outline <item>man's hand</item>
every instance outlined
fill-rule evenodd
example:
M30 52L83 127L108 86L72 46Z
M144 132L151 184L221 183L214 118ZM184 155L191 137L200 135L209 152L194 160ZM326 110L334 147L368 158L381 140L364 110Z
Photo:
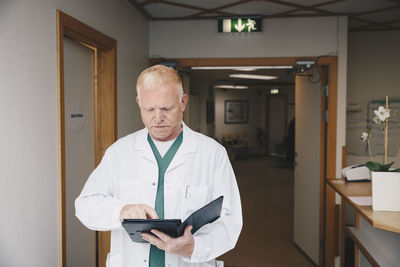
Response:
M164 233L152 228L151 232L156 236L146 233L142 233L142 238L147 241L151 244L154 245L160 249L170 253L177 254L185 257L190 258L193 252L194 248L194 239L191 233L192 226L187 226L182 236L177 238L173 238Z
M125 219L157 219L159 218L155 210L149 206L144 204L128 204L130 205L126 205L121 209L120 216L120 220L122 221Z

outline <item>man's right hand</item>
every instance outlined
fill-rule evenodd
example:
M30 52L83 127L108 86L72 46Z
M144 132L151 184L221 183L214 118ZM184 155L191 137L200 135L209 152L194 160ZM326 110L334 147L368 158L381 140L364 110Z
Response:
M120 220L122 221L125 219L157 219L159 218L155 210L151 207L147 205L143 204L128 204L130 205L126 205L121 209L120 216Z

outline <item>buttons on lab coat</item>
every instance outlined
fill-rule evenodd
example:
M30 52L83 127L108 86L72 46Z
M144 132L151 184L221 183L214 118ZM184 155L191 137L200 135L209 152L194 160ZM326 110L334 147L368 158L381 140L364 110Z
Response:
M155 186L156 184L157 183L153 182L152 185Z

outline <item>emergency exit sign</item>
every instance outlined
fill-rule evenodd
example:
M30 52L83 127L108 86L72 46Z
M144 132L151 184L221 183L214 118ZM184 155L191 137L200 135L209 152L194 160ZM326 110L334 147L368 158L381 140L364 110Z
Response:
M244 17L223 18L219 18L218 21L218 32L221 33L252 33L261 32L262 30L262 18L253 16L251 17L246 17L242 16Z

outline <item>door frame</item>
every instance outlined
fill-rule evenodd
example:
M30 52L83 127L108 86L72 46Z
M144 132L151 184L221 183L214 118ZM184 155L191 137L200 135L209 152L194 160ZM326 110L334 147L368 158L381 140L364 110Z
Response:
M58 112L59 134L59 151L60 209L60 267L66 267L66 202L65 173L66 169L65 160L65 122L64 89L64 37L68 37L77 42L93 50L94 54L94 116L95 166L99 164L104 153L108 146L115 142L117 135L116 91L117 87L116 78L116 51L117 41L59 10L57 10L57 36L58 80ZM110 236L108 232L97 232L96 235L96 266L105 266L106 256L109 250L109 246Z
M321 130L320 186L320 213L319 234L320 238L319 255L319 266L333 267L335 255L335 244L337 237L335 234L335 192L327 185L327 178L336 178L336 153L337 131L337 114L338 56L327 56L325 57L287 57L265 58L189 58L149 59L150 66L162 62L176 62L179 67L222 66L280 66L293 65L295 60L311 60L318 61L318 65L322 67L326 70L326 77L322 77L329 88L329 95L325 99L321 95L321 112L320 116ZM328 123L324 122L323 115L324 110L328 111L327 119Z

